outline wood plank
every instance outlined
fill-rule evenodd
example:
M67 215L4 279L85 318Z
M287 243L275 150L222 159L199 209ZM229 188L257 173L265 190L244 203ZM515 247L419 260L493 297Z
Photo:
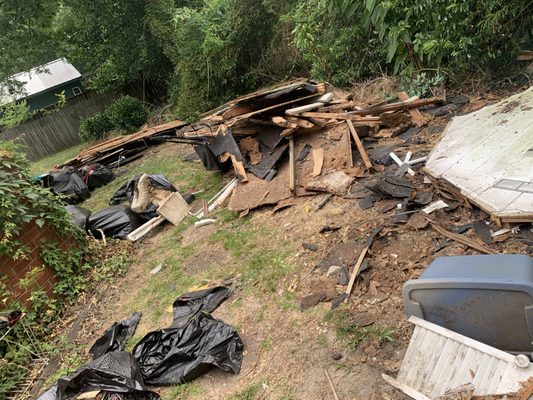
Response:
M296 169L295 164L295 154L294 137L290 135L289 140L289 186L290 190L294 193L295 189L295 173Z
M365 165L370 173L372 172L372 164L360 139L358 135L352 122L352 121L348 120L346 121L356 145Z
M447 230L443 227L436 223L431 222L432 227L438 232L442 234L442 235L451 239L474 249L482 253L489 254L499 254L498 252L483 245L463 235L454 233Z
M349 113L339 113L317 112L304 112L298 115L301 117L318 118L327 119L350 120L355 124L360 124L356 126L377 126L383 123L379 117L367 117L363 118L357 115Z
M236 174L239 178L241 178L240 182L246 182L249 180L248 179L244 166L242 162L237 160L235 156L235 155L230 153L230 158Z
M162 216L157 217L153 218L135 230L128 234L127 239L134 242L138 240L144 236L157 226L163 223L166 219Z
M421 112L416 108L411 108L413 109L408 109L409 114L411 115L412 119L418 127L420 127L424 126L428 123L431 118L431 116L424 114ZM402 91L397 93L397 97L402 101L406 101L410 98L409 97L406 92Z
M324 149L320 148L313 148L312 151L313 164L313 168L311 176L313 177L317 177L321 174L324 160Z
M415 108L423 106L435 104L444 102L442 97L435 97L428 99L421 99L404 102L394 103L374 107L370 107L366 109L355 111L350 113L353 115L361 115L381 114L385 112L392 111L407 110L410 108Z
M528 61L533 60L533 51L529 50L523 50L518 52L517 59L519 61Z
M431 400L430 398L410 387L385 374L382 374L382 378L389 384L415 400Z

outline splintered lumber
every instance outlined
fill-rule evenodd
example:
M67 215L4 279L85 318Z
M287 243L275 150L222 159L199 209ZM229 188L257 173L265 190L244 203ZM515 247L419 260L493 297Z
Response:
M313 128L315 125L315 124L307 120L291 116L287 116L286 118L289 122L296 123L300 128L309 129Z
M289 137L299 128L288 128L284 130L280 133L281 138L282 137Z
M316 102L309 104L301 106L286 110L285 113L288 115L298 115L304 112L310 111L321 107L325 104L323 103L327 103L332 100L333 94L334 93L327 93L319 98Z
M295 153L294 144L294 137L290 135L289 140L289 187L292 193L295 189L295 156L294 151Z
M322 170L324 158L324 149L320 148L313 148L312 151L313 162L313 166L312 177L316 177L320 175Z
M425 115L416 108L410 108L412 109L408 109L409 114L411 115L412 119L417 126L421 127L425 125L429 122L430 118L429 116ZM397 97L402 101L404 102L409 100L409 95L408 97L407 93L402 91L402 92L397 93Z
M381 114L390 111L407 110L411 108L415 108L423 106L435 104L443 102L443 97L436 97L428 99L416 99L403 102L394 103L378 106L374 106L361 110L353 111L348 114L363 116L361 115Z
M235 171L237 175L238 176L242 178L241 182L247 182L248 178L243 164L241 161L238 161L234 154L230 154L230 158Z
M369 172L373 171L372 170L372 164L360 139L351 120L346 120L348 126L353 137L359 152L363 161Z
M463 244L476 250L482 253L489 254L498 254L498 252L494 250L484 246L469 238L463 235L452 232L449 231L442 226L436 223L430 223L434 229L438 232L444 236L457 242Z
M379 117L374 117L360 118L360 116L352 113L354 112L346 113L340 113L318 112L306 112L299 114L300 117L317 118L330 119L347 120L351 120L357 124L367 125L371 125L375 126L383 123Z
M346 297L344 300L345 304L347 302L349 297L351 294L356 279L359 274L362 265L365 257L372 244L375 237L381 230L383 226L380 226L372 231L372 232L365 242L365 246L362 250L356 263L351 274L348 286L346 290Z

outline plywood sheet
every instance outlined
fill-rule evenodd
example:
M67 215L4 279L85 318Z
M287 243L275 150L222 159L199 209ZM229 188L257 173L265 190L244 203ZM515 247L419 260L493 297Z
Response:
M443 133L441 140L432 151L426 164L426 170L434 177L444 179L459 189L464 196L504 223L506 220L516 222L533 220L533 197L528 194L528 189L533 183L533 158L530 151L533 146L533 87L498 103L470 114L454 118ZM501 181L512 180L522 183L514 187L502 187Z

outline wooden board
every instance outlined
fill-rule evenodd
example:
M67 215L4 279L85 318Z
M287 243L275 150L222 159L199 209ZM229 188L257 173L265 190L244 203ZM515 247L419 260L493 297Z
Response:
M515 356L416 317L412 317L408 320L416 326L396 379L389 379L384 377L387 382L416 399L437 399L445 393L466 384L473 384L475 395L503 394L515 392L520 388L520 382L524 381L533 375L533 367L530 363L524 368L519 368L515 362Z
M470 114L454 118L444 131L441 140L429 155L425 170L434 177L445 180L458 189L463 196L489 213L497 221L529 222L533 221L533 198L529 189L533 183L533 158L529 151L533 146L533 87L498 103ZM503 186L500 182L515 181L520 183L516 188Z

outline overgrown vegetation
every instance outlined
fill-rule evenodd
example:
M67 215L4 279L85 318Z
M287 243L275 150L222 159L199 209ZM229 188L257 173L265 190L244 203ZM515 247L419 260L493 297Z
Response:
M16 126L29 119L31 116L30 108L25 100L18 102L13 102L6 105L0 107L0 126L4 126L7 128L12 128Z
M116 131L124 134L133 132L145 123L148 117L148 111L140 100L129 96L122 96L111 104L107 109L90 117L81 120L79 133L81 138L86 141L102 139L109 131Z
M22 312L22 318L11 326L7 326L1 333L0 350L0 399L16 387L24 378L32 361L44 359L56 350L47 341L46 336L49 332L49 325L56 320L64 305L72 303L80 293L90 287L90 282L113 278L114 274L123 272L126 264L126 253L118 251L109 256L104 256L96 245L88 243L85 234L71 223L70 217L61 202L61 198L33 183L28 160L19 148L10 142L0 142L0 259L4 262L9 259L30 263L28 256L29 249L20 240L20 235L35 224L54 233L39 242L41 265L35 265L15 285L7 286L7 282L0 276L0 309L4 316L10 316L13 311ZM55 273L56 281L53 287L52 298L39 284L47 269Z
M29 66L38 65L55 57L66 56L84 71L91 73L90 86L101 91L117 90L132 84L155 87L168 94L180 116L191 118L233 96L281 79L304 74L339 85L348 85L359 80L383 74L396 74L405 82L419 80L414 90L472 72L487 76L513 66L517 50L532 47L533 3L528 0L499 1L365 0L146 0L120 1L47 0L36 5L26 0L3 2L0 6L0 49L3 54L16 54L18 57L3 57L0 61L0 80Z

